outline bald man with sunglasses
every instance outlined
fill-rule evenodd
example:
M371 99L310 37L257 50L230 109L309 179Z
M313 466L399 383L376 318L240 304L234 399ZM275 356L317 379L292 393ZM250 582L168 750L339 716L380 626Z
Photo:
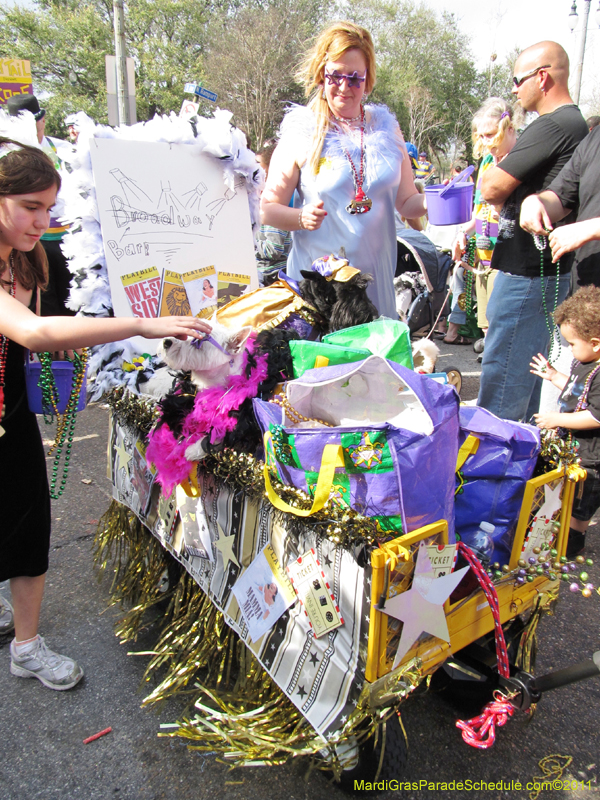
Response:
M544 41L523 50L515 64L512 92L525 112L537 112L539 116L522 133L512 151L483 177L481 192L486 202L498 208L500 214L498 236L490 267L499 271L487 309L489 327L484 354L478 404L505 419L528 421L539 408L541 380L530 373L529 362L538 353L548 353L552 311L567 295L570 282L571 255L561 259L560 265L552 264L551 251L544 238L538 240L539 250L532 235L519 227L520 206L527 196L545 190L569 160L576 147L588 132L584 118L570 97L568 89L569 61L565 50L556 42Z

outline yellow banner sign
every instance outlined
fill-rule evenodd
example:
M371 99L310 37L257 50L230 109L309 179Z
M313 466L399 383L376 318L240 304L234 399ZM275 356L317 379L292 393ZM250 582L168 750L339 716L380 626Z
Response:
M14 95L25 94L33 94L32 79L30 65L30 61L26 60L6 58L0 58L0 104L6 103L9 98Z
M5 58L0 58L0 82L5 83L19 83L17 84L32 83L30 64L30 60L26 60Z

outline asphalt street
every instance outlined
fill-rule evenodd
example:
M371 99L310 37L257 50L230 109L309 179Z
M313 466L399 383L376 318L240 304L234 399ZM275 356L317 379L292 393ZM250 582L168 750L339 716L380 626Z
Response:
M182 701L172 699L157 711L140 708L140 682L147 658L128 655L128 649L146 649L153 644L151 634L129 647L120 645L112 630L118 611L107 609L108 585L98 583L92 567L92 542L97 522L111 500L110 484L106 476L108 409L95 404L79 415L66 493L53 504L53 533L50 568L40 630L52 648L76 658L85 669L85 679L73 690L65 693L48 690L37 681L10 676L8 641L0 642L0 713L1 727L0 800L201 800L205 798L291 800L333 800L348 796L316 771L305 781L306 766L297 762L278 767L231 770L215 756L190 752L181 741L156 737L161 723L177 721L184 707ZM497 731L495 746L488 750L475 750L464 743L454 723L461 713L438 694L427 693L406 702L402 716L409 737L409 759L406 774L396 776L400 782L502 781L511 788L444 790L430 786L381 792L380 797L431 798L536 798L525 789L513 788L543 775L538 762L552 754L572 758L563 778L579 782L578 786L541 792L539 798L599 798L600 747L599 742L600 677L545 694L532 720L518 713ZM600 597L595 593L589 600L562 590L555 616L543 619L539 632L538 675L587 658L600 647L599 615ZM471 347L441 345L440 365L457 367L463 372L463 400L476 397L480 368ZM600 528L590 529L588 554L599 563L588 571L595 585L600 584ZM85 746L82 739L111 726L113 732ZM15 502L27 502L27 484Z

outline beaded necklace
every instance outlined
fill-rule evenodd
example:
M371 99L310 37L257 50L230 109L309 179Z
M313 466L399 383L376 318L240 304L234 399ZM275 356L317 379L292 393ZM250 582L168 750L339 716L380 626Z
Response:
M306 422L316 422L328 427L335 427L334 425L321 419L315 418L310 418L303 415L293 407L285 396L281 395L272 398L272 402L282 407L287 415L294 424L298 424L303 421Z
M57 407L58 393L52 367L52 356L50 352L38 353L41 366L41 371L39 385L42 391L42 405L45 424L51 424L55 415L57 419L57 428L55 441L48 451L49 456L56 450L50 484L50 495L51 499L57 499L63 494L66 484L70 462L70 456L74 437L77 409L80 393L85 374L85 370L88 357L88 351L84 349L81 356L75 352L73 360L74 368L71 392L64 414L60 414ZM64 450L64 464L60 484L60 488L56 491L60 461Z
M346 124L357 121L362 120L362 113L361 114L357 116L349 118L339 117L334 114L332 114L333 118L337 121Z
M486 203L485 207L486 211L486 217L483 226L482 234L476 235L476 241L477 249L488 251L493 248L493 243L489 235L489 228L491 221L492 209L490 205Z
M356 193L353 199L346 207L347 212L352 215L366 213L372 208L372 200L366 196L363 189L364 173L364 156L365 158L364 143L365 115L364 108L361 107L360 122L360 170L358 171L347 148L346 149L342 143L341 147L350 165L352 171Z
M552 356L555 339L558 341L558 349L556 355L556 359L560 356L562 348L560 335L554 336L559 327L553 321L552 316L558 305L560 269L560 258L556 263L556 272L554 304L551 312L548 311L546 300L546 293L544 289L544 251L548 243L547 236L540 236L532 233L535 246L540 253L540 268L542 303L544 311L544 318L549 334L550 340L548 356L549 362Z
M8 338L3 333L0 337L0 421L4 413L4 395L5 377L8 346ZM9 293L13 299L16 295L16 275L13 266L12 252L9 259L9 266L10 286ZM0 424L0 436L4 435L4 430Z
M574 412L581 411L587 409L588 405L587 399L592 381L600 370L600 364L592 369L586 378L583 389L575 407Z
M600 370L600 363L592 369L586 378L583 389L579 397L573 413L588 409L588 404L587 399L592 382ZM569 447L578 446L578 442L574 439L572 430L561 427L556 429L558 435L563 439L564 439Z
M465 298L465 307L467 318L471 318L473 309L473 274L472 270L467 270L465 277L465 286L464 290ZM468 242L466 260L470 267L475 267L475 253L478 246L475 237L471 237Z

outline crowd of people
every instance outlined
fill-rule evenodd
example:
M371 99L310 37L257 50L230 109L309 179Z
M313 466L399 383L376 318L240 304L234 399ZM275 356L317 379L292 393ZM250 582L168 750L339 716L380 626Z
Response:
M599 456L600 398L600 196L597 179L600 126L588 125L568 93L569 63L564 48L553 42L541 42L525 49L514 64L514 106L499 98L489 98L474 115L474 156L480 160L472 219L461 227L452 251L458 270L475 269L479 325L485 334L479 404L501 418L531 422L548 429L573 430L582 441L582 462L590 474L573 513L570 555L584 548L585 529L600 504ZM258 268L266 281L283 269L297 281L317 258L342 251L351 264L373 275L367 291L380 316L397 318L393 280L397 263L396 215L416 224L426 213L426 198L414 181L429 182L435 171L426 153L406 144L396 119L386 107L367 101L376 83L376 56L369 31L346 21L326 28L306 55L301 72L309 102L288 108L277 141L269 143L257 154L267 176L261 203L263 224L258 239ZM54 690L74 687L84 672L73 660L50 651L38 631L50 539L50 505L44 453L35 415L27 409L23 368L24 350L62 351L121 339L137 334L151 338L200 336L211 327L195 317L147 319L96 319L56 316L61 311L48 307L52 316L39 316L49 275L55 286L64 266L58 242L63 231L50 220L61 180L52 160L40 150L0 138L0 393L2 412L0 435L0 491L4 508L0 542L0 581L10 579L13 609L0 599L0 632L15 630L10 652L12 674L37 678ZM576 358L570 376L558 372L546 358L555 321ZM562 390L559 413L539 414L540 388L545 379ZM45 144L42 112L36 99L26 95L18 104L35 114L41 146ZM25 471L30 475L30 496L26 506L11 501L21 493L17 482ZM445 339L449 343L464 343L459 322L450 317ZM522 112L537 112L537 117L518 135ZM475 263L468 263L465 256L470 238L475 237ZM578 290L570 301L572 273L577 276Z

